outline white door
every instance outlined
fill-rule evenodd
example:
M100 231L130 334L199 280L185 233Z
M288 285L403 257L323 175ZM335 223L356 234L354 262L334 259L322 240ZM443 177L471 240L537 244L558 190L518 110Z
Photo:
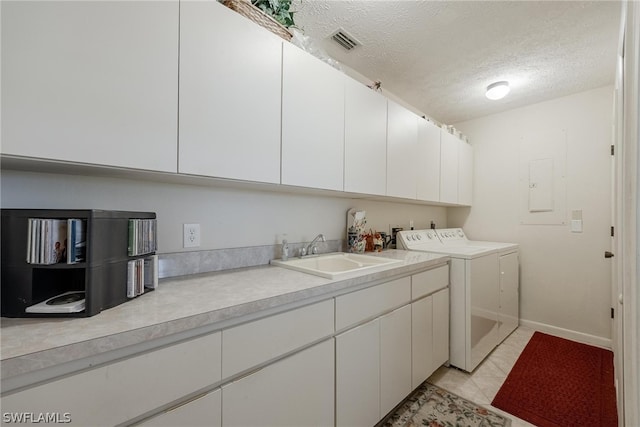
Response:
M2 2L2 136L2 154L168 172L177 172L178 55L179 1L28 1Z
M468 206L472 206L473 182L473 147L464 141L459 139L458 142L459 153L458 164L458 204Z
M346 78L345 107L345 152L344 191L376 195L385 195L386 189L386 157L387 99L356 80Z
M433 372L438 368L449 360L449 347L450 325L449 319L450 311L450 307L449 288L445 288L433 294L433 351L431 372Z
M412 391L411 384L411 306L408 304L380 318L380 417L384 416L406 397Z
M322 426L334 425L334 339L329 339L266 367L233 383L223 386L222 391L222 425L243 427L250 426L297 426L302 422L307 425Z
M282 106L282 167L281 184L342 191L344 187L344 123L345 75L332 67L290 43L284 43L283 48Z
M451 134L444 129L441 129L441 142L440 189L440 202L454 204L458 204L458 171L459 167L458 160L458 155L459 141L457 137Z
M418 130L418 116L411 111L398 104L389 100L388 105L387 150L387 195L415 200L417 189L417 159L416 161Z
M417 199L420 200L438 202L440 198L440 128L433 123L428 121L418 119L418 145L416 157L417 165Z
M280 183L280 143L282 39L215 1L182 1L180 8L179 173L274 183Z
M369 427L374 425L380 420L380 335L379 320L377 319L336 336L336 425L347 427Z
M434 325L433 318L433 296L427 296L411 304L412 310L412 323L411 327L412 339L412 389L416 388L429 377L432 372L433 360L433 349L434 345L433 340ZM447 348L448 346L448 334L447 336Z

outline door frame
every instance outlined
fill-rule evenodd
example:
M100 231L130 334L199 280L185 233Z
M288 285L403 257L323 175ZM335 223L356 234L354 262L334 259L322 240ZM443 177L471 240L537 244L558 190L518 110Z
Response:
M638 283L640 276L640 261L638 247L640 239L640 175L638 171L640 163L640 120L638 116L640 112L640 79L638 75L640 71L640 3L635 1L624 1L622 5L620 50L618 54L621 79L620 98L616 103L616 112L614 123L618 128L615 134L616 140L615 173L616 181L614 215L617 236L615 249L618 255L614 260L614 290L620 290L621 297L616 304L620 307L618 329L613 337L614 354L616 358L616 377L621 388L619 392L619 425L640 425L640 338L638 334L640 330L640 291Z

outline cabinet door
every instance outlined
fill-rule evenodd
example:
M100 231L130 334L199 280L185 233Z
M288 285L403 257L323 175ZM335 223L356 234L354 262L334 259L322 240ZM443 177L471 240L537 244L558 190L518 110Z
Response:
M519 266L518 253L517 252L504 255L499 258L500 274L500 299L499 322L499 342L501 342L514 330L518 327L519 321Z
M412 380L411 375L411 306L409 304L380 318L380 416L382 417L390 411L410 393Z
M345 112L345 174L344 191L377 195L385 195L386 189L386 139L387 105L386 98L360 83L352 79L346 79Z
M214 391L175 408L171 409L166 412L147 421L142 423L145 427L176 427L174 426L195 427L204 426L217 427L221 426L222 409L221 390L218 389Z
M283 49L282 104L282 169L281 184L342 191L344 179L344 93L345 75L327 64L289 43L284 43Z
M412 303L412 329L412 389L416 388L430 376L432 372L433 362L433 334L434 330L432 296L428 296Z
M2 154L161 171L176 172L179 2L175 0L134 2L102 1L79 2L73 1L2 1L2 130Z
M348 427L369 427L375 425L381 417L380 410L380 335L379 320L374 320L336 336L336 425Z
M418 120L418 142L416 158L417 164L417 199L427 201L432 201L436 202L440 200L440 139L441 137L440 128L434 124L425 120Z
M180 86L179 172L183 173L263 182L280 183L280 139L282 39L215 1L182 1L180 11Z
M433 347L431 373L449 360L449 347L450 343L449 336L449 315L450 311L449 292L448 288L436 292L433 296Z
M307 425L328 426L334 424L334 339L332 338L264 368L223 387L222 426L289 426L300 425L301 422Z
M440 184L440 202L454 204L458 204L458 154L459 142L458 138L441 128L441 151Z
M462 140L458 140L459 146L458 179L458 203L461 205L471 206L472 202L473 172L473 147L469 144Z
M418 116L409 110L392 101L388 101L387 156L387 195L411 199L416 199L417 177L417 136Z

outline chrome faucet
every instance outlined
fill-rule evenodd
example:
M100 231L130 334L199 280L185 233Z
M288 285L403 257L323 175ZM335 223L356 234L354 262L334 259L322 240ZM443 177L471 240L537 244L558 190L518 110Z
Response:
M323 234L318 234L307 246L300 249L300 256L302 257L308 255L316 254L317 253L317 249L316 242L319 240L323 242L327 242Z

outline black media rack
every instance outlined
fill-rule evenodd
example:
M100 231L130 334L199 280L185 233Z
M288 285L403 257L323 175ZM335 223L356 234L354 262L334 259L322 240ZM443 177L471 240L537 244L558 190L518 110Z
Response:
M130 256L128 250L131 243L129 219L149 219L155 222L156 214L151 212L141 212L98 210L49 209L1 209L1 315L7 317L87 317L95 315L106 309L116 306L129 300L127 296L128 266L130 261L155 255L156 242L155 233L148 253ZM32 218L61 220L76 219L82 220L85 226L86 245L84 251L84 260L70 264L63 262L51 264L38 264L28 262L30 223ZM82 312L68 313L26 313L26 308L67 291L85 291L85 308Z

